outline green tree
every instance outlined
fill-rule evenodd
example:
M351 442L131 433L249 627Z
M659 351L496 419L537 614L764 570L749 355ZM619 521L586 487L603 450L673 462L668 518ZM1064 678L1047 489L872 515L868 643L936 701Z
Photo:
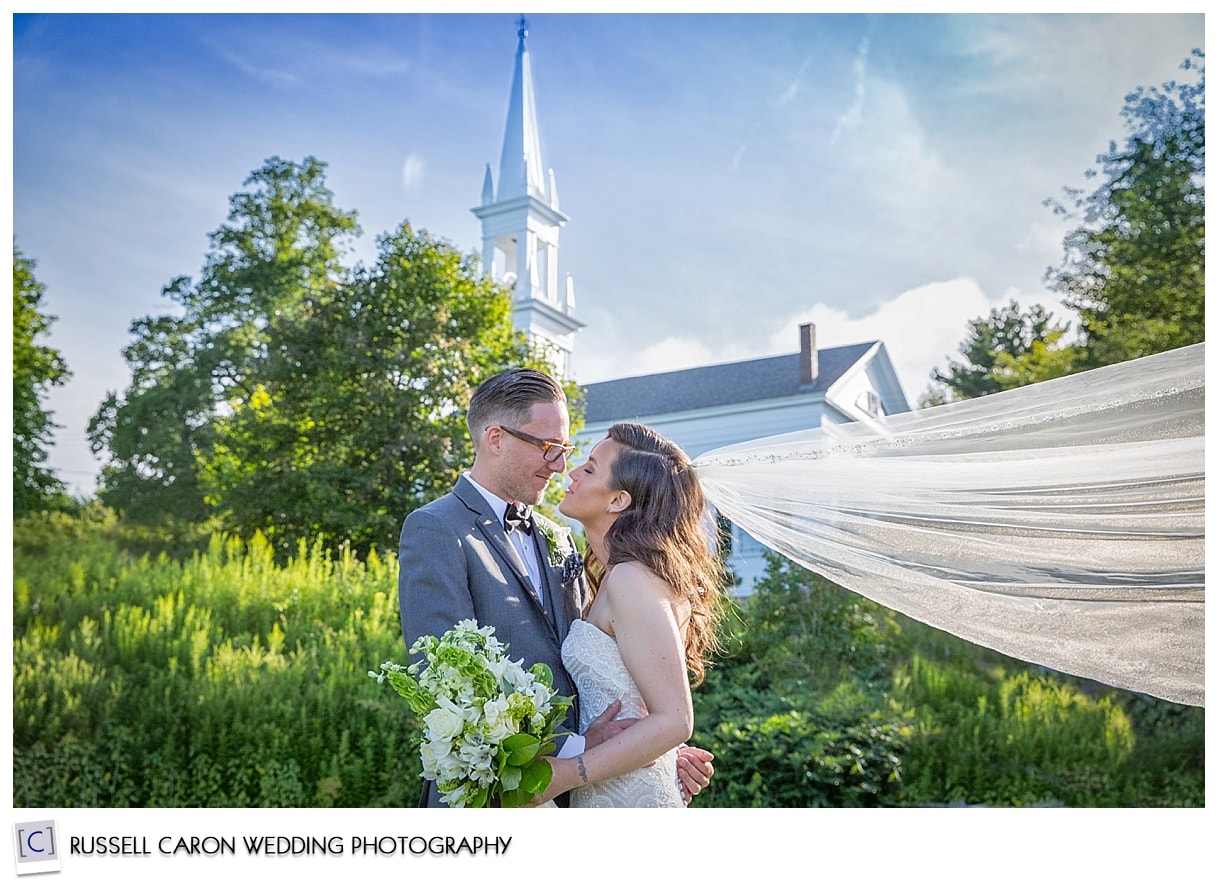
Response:
M340 262L346 237L359 234L355 215L335 208L325 181L325 164L309 156L299 165L274 156L245 180L246 190L231 197L228 222L210 235L211 247L198 284L181 275L164 288L162 293L180 308L181 316L144 317L131 325L135 342L123 351L134 378L124 396L109 395L89 426L92 448L109 458L102 471L101 499L132 518L198 520L216 506L201 481L200 471L214 456L218 420L257 392L258 378L267 363L281 356L271 345L277 324L290 320L303 301L343 282L346 271Z
M232 197L227 223L215 232L199 282L180 276L163 291L181 308L181 315L141 319L132 326L136 339L125 351L134 382L123 397L110 395L90 426L94 450L108 453L101 498L124 513L150 520L219 516L223 526L246 536L261 530L282 554L293 552L300 539L348 542L358 551L395 546L402 517L412 509L447 490L471 457L463 411L474 384L512 364L544 365L543 353L529 351L524 336L513 329L508 293L483 276L473 258L404 224L379 238L376 265L343 266L347 240L359 233L354 214L335 208L322 163L310 157L299 165L274 157L245 181L248 189Z
M45 396L50 388L64 384L72 376L59 352L38 342L48 331L54 319L40 312L45 288L34 276L36 262L26 257L14 246L13 267L13 505L15 515L48 508L54 499L64 497L64 485L45 465L55 425L51 412L44 408Z
M1056 212L1080 223L1065 239L1063 263L1047 273L1047 281L1079 315L1087 367L1120 362L1204 340L1204 55L1198 50L1182 64L1182 70L1195 73L1195 82L1170 82L1152 89L1139 88L1127 96L1122 113L1129 135L1123 145L1112 144L1089 175L1104 180L1092 193L1066 190L1069 207L1050 201Z
M204 359L212 353L196 351L197 321L166 316L140 318L130 328L136 340L122 351L132 373L131 384L123 397L110 391L88 426L91 451L105 458L100 476L99 498L128 519L142 523L172 520L190 523L202 521L208 515L197 473L198 458L210 448L212 435L213 395L210 374Z
M217 422L217 451L207 469L207 484L233 524L246 533L259 528L284 546L319 534L336 541L349 541L358 549L395 547L404 513L447 491L472 456L463 410L476 383L511 364L541 364L530 356L523 336L512 329L510 300L502 289L483 276L473 259L403 223L396 231L378 238L379 256L374 268L359 267L348 283L311 293L273 323L269 349L276 354L261 367L252 395L230 399L230 411Z
M744 602L743 612L747 622L738 656L757 670L763 679L756 684L789 697L831 694L840 683L863 684L885 673L900 631L897 613L840 586L776 553L766 552L766 575L755 584L753 592Z
M1062 346L1061 341L1068 328L1067 324L1055 323L1052 315L1039 305L1034 305L1024 312L1014 299L1005 306L991 310L988 317L970 321L968 336L960 347L964 362L949 360L947 372L936 369L932 374L932 385L919 403L924 407L956 400L971 399L1072 372L1077 353L1073 347Z

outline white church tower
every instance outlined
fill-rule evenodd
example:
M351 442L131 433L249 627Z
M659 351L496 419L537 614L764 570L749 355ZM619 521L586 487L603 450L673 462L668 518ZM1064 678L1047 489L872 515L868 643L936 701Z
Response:
M531 342L548 350L555 371L569 378L575 333L585 325L574 318L574 293L570 276L561 283L558 267L558 237L568 218L560 211L553 170L543 168L529 55L526 45L527 22L521 17L505 133L496 190L490 164L486 168L480 206L471 210L482 223L483 269L495 279L513 287L513 319L517 328L527 333Z

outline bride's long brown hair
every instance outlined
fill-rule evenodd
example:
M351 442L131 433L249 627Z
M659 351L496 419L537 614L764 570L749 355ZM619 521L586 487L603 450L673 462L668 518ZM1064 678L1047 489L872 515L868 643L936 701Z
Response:
M610 470L610 485L631 495L631 506L621 513L605 535L608 560L602 564L588 550L587 573L593 597L607 569L625 560L644 564L692 606L686 633L686 663L696 686L704 680L709 655L719 650L717 627L723 612L724 569L719 557L719 530L687 454L677 445L645 425L625 422L611 425L607 435L617 443L617 453Z

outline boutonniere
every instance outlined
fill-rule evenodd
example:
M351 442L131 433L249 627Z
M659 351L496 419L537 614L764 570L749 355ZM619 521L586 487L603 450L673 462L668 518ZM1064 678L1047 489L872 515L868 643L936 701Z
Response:
M545 537L549 562L551 566L563 566L568 553L568 549L573 547L570 531L565 528L556 525L536 517L535 522L536 529Z
M576 552L572 552L564 559L561 577L562 583L570 583L581 576L584 568L583 558Z
M548 560L551 566L562 567L561 582L567 583L579 578L583 571L583 559L576 550L569 530L538 518L535 522L536 527L545 538L547 546Z

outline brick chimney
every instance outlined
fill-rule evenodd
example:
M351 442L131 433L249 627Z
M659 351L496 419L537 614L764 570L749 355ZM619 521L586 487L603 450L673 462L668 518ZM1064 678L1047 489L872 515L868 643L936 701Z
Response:
M800 324L800 386L811 386L816 380L819 372L818 363L818 357L815 340L815 325L811 323Z

